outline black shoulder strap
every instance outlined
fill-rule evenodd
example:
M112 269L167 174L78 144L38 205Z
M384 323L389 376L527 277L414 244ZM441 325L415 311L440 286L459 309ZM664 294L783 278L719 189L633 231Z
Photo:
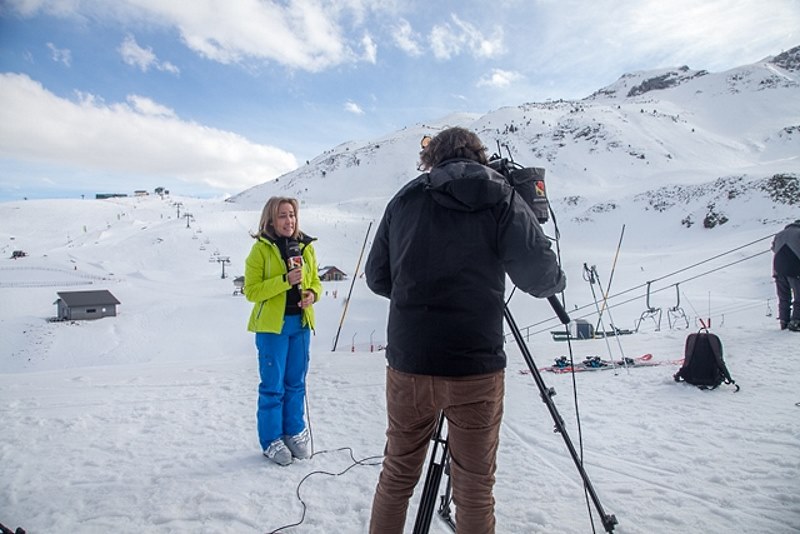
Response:
M732 378L723 358L721 341L718 336L711 334L709 336L709 342L716 359L718 368L723 375L724 381L727 384L731 384L736 388L734 392L738 392L740 388Z
M685 369L687 369L691 361L691 357L697 338L697 334L693 333L688 336L685 343L684 358L683 362L680 368L673 377L676 382L679 382L683 380L683 373Z
M705 334L712 352L714 354L718 369L722 374L724 383L733 385L735 388L734 392L738 392L740 388L732 378L723 358L723 352L721 340L717 335L709 332L707 327L704 327ZM719 386L715 386L709 389L714 389Z

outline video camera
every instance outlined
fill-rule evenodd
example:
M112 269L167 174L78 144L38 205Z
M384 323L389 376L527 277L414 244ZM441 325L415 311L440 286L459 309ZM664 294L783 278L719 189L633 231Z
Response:
M498 152L493 154L489 159L487 165L495 171L504 176L507 181L529 206L540 224L546 223L549 218L549 202L547 198L544 180L545 169L540 167L524 167L514 161L509 152L509 158L504 158L499 155L501 144L497 141ZM424 135L419 145L424 150L432 140L431 135ZM504 145L507 151L509 146Z
M515 162L510 158L504 158L496 153L489 158L488 166L505 177L508 182L529 206L540 224L546 223L549 218L549 204L546 194L544 179L545 169L540 167L524 167Z

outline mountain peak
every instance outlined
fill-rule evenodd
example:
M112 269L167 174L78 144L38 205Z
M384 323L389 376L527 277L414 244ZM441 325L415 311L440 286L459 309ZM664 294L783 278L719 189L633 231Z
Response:
M662 90L678 86L696 78L710 74L705 70L695 71L684 65L676 68L658 69L623 74L616 82L597 91L587 98L591 99L602 97L617 97L621 95L628 97L640 96L651 91Z
M800 72L800 46L797 46L774 57L768 62L787 71L794 72Z
M683 66L675 70L671 70L667 72L644 80L639 84L633 87L628 91L627 96L632 97L638 96L653 90L661 90L680 85L685 82L701 76L709 74L706 70L697 71L693 71L687 66Z

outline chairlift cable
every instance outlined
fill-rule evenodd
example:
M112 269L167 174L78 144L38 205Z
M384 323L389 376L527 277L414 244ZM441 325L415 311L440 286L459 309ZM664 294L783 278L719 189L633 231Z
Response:
M715 272L752 259L767 253L771 252L770 248L762 251L701 273L676 282L682 284L702 277ZM639 285L609 296L609 301L636 290L646 287L654 282L662 280L668 277L688 269L684 268L664 276L649 281ZM618 307L640 299L647 296L647 292L624 301L614 304L609 304L609 307ZM525 328L529 328L551 323L556 318L550 317L546 319L529 325ZM650 291L649 294L655 294L670 288L674 283L661 288ZM573 313L590 308L592 304L587 304L570 311ZM710 260L710 259L692 266L695 267ZM547 330L540 330L533 333L538 334ZM595 312L590 312L585 316L591 316ZM720 257L725 254L720 254L714 258Z
M672 272L621 292L608 297L609 300L638 289L645 287L648 283L657 282L714 260L731 253L742 249L767 239L773 238L776 234L769 235L740 246L721 253L691 265ZM715 271L734 264L736 262L722 266ZM572 311L576 311L590 306L589 304ZM695 279L693 277L683 281ZM751 256L745 259L749 259L756 256ZM764 253L769 252L769 250L762 252Z

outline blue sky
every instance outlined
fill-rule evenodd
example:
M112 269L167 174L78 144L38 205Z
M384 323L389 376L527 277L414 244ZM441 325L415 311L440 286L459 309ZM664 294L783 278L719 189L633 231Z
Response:
M485 113L503 106L561 98L583 98L627 72L684 65L716 72L755 62L800 44L800 0L538 0L453 1L379 0L192 0L1 0L0 5L0 201L25 198L93 196L97 192L126 192L163 186L177 194L211 197L230 195L283 174L344 141L364 140L457 112Z

